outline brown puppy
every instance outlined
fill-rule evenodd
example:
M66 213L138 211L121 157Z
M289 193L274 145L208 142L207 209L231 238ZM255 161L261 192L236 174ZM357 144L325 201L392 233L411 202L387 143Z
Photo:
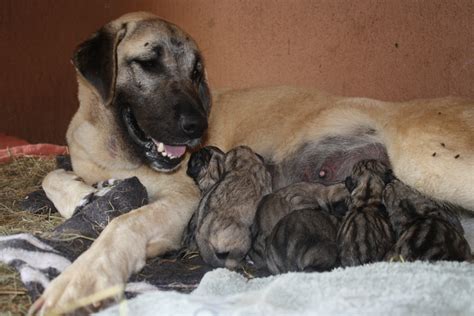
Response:
M209 265L231 268L237 267L247 254L251 246L251 236L250 227L254 221L257 206L263 195L271 193L271 177L262 159L249 148L245 146L237 146L222 157L222 152L213 148L205 148L191 156L188 166L188 172L198 184L203 194L201 201L194 217L191 221L189 234L195 234L195 239L202 257Z
M212 97L213 108L208 119L211 98L208 93L202 55L191 37L176 26L149 13L132 13L124 16L106 25L78 48L73 59L77 72L80 106L68 129L67 138L75 174L85 180L81 187L69 185L74 178L55 170L44 179L43 187L63 215L69 216L84 194L88 194L92 183L112 178L119 179L137 176L147 189L150 200L149 204L113 220L89 249L51 283L33 309L43 306L48 309L65 307L70 302L115 285L123 285L130 274L141 269L147 257L159 255L179 247L183 231L199 201L199 190L185 173L183 148L196 145L207 126L207 144L217 146L225 151L239 145L248 145L274 165L274 188L278 189L292 183L304 181L342 181L349 173L355 158L389 159L394 172L404 182L429 195L474 209L473 187L465 184L470 181L474 164L474 102L457 98L448 98L395 103L359 98L348 98L332 96L313 89L277 87L215 93Z

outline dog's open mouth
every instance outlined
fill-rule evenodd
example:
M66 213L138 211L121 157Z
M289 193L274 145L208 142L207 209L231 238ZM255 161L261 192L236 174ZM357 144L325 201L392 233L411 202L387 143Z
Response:
M152 168L159 171L172 171L181 163L184 158L186 150L186 145L169 145L154 139L146 135L144 131L139 127L135 117L129 107L125 107L122 112L122 119L132 140L140 147L143 152L143 156Z

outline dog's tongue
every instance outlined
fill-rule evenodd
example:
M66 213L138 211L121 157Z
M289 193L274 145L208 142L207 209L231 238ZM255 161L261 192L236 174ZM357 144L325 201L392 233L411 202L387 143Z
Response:
M177 157L181 157L185 152L186 150L186 146L176 146L164 145L165 151L173 156Z

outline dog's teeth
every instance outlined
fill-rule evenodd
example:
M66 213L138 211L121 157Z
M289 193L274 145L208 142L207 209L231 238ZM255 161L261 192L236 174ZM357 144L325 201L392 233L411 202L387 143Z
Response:
M161 141L159 144L158 142L158 148L156 149L160 152L163 152L164 150L164 145Z
M164 144L162 143L158 143L157 150L161 153L163 157L169 157L171 159L175 159L176 157L171 154L167 152L166 151L164 147Z

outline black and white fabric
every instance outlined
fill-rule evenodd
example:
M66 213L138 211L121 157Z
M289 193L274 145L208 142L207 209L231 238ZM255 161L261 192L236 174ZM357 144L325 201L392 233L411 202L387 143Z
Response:
M72 217L61 224L50 233L39 236L27 233L0 237L0 261L13 267L19 272L21 279L33 300L39 297L51 280L57 276L82 253L89 248L93 241L113 218L149 203L146 190L137 178L133 177L128 179L119 181L113 180L98 184L96 192L86 197L77 208ZM156 258L147 262L143 270L131 277L126 287L126 297L132 297L139 293L157 290L175 290L183 292L189 292L195 288L204 274L211 269L203 263L199 256L188 256L177 253L165 258ZM35 193L34 197L41 199L42 193Z

